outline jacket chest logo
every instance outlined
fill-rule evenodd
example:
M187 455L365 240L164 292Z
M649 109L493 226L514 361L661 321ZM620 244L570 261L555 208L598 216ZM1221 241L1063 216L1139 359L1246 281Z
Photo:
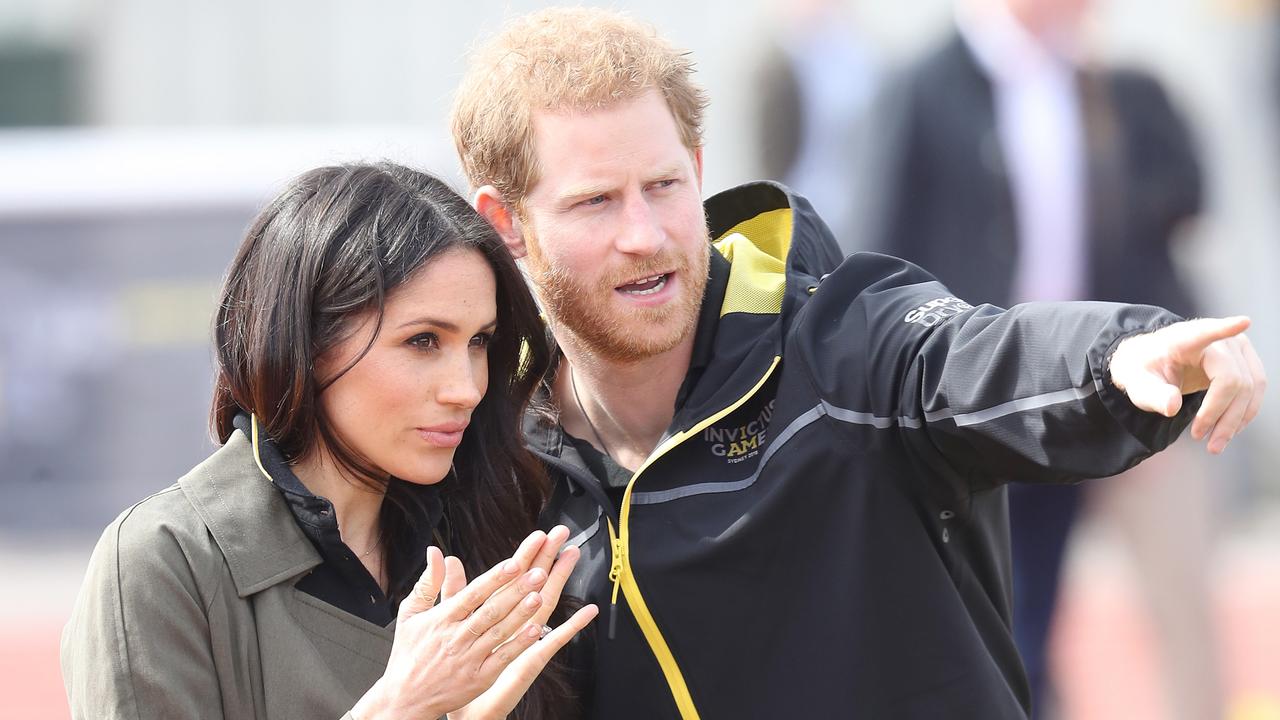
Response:
M747 421L731 425L714 425L705 429L702 434L704 442L708 445L712 455L719 458L724 458L727 464L736 464L759 454L765 443L768 426L773 413L775 401L771 399L755 416L748 416Z

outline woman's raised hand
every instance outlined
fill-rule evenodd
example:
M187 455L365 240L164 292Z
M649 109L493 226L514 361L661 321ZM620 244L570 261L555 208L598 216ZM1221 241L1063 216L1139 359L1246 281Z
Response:
M543 629L560 598L563 589L580 555L578 547L570 546L559 552L569 533L563 526L557 526L549 534L533 564L533 570L542 570L549 573L541 591L541 602L527 627L536 628L538 632L528 632L526 636L513 639L498 649L495 654L506 654L511 658L503 663L505 668L490 688L468 705L448 714L449 720L497 720L507 717L555 653L596 617L598 610L595 605L584 606L562 624L543 636ZM532 643L527 640L541 638L540 642Z
M384 674L354 707L351 714L360 720L375 720L379 718L437 718L464 706L489 689L507 667L542 637L542 622L532 622L545 601L538 591L548 584L548 570L568 532L558 527L550 538L539 530L531 534L511 557L467 584L461 562L455 557L445 558L437 548L428 548L428 567L412 592L400 605L396 632L388 665ZM559 585L551 596L555 602L577 555L574 547L566 570L563 555L550 570ZM519 666L532 673L511 703L512 707L554 652L553 648L539 664L526 659ZM562 645L577 631L568 632L571 622L547 636L548 644ZM517 688L504 679L504 701Z

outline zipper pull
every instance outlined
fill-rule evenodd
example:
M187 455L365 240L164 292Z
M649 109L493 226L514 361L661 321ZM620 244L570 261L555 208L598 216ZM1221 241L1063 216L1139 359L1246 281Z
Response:
M616 632L617 601L624 564L625 547L621 538L613 538L612 543L612 559L609 574L609 579L613 584L609 614L608 631L608 640L615 640Z

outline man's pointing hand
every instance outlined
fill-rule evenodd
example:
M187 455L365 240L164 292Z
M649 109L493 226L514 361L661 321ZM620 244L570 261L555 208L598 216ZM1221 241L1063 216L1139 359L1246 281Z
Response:
M1243 332L1251 325L1248 317L1210 318L1179 322L1151 333L1128 338L1120 343L1109 362L1112 383L1126 394L1137 408L1171 417L1181 409L1183 395L1208 390L1203 402L1191 425L1193 439L1209 438L1207 447L1210 453L1220 454L1233 437L1258 414L1266 385L1265 371L1255 349Z

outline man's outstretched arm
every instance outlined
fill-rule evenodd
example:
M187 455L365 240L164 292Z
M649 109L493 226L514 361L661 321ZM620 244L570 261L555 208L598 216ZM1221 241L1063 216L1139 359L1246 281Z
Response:
M1256 414L1264 386L1261 365L1241 332L1248 324L1242 319L1187 321L1157 307L1093 302L1024 304L1005 310L990 306L969 307L917 266L886 256L862 253L847 260L816 292L797 331L794 358L806 364L833 420L845 419L856 439L859 418L898 430L922 476L960 496L1007 482L1067 482L1116 474L1170 445L1193 421L1198 439L1210 434L1212 451L1222 450L1218 432L1229 437Z

